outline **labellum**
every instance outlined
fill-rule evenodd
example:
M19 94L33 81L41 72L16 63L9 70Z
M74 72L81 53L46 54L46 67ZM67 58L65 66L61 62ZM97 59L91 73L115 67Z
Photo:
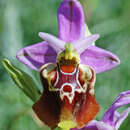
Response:
M40 70L40 76L41 80L44 90L40 100L33 105L33 108L37 115L42 121L53 129L55 128L62 122L68 121L72 121L75 125L74 127L80 128L87 124L90 121L95 117L99 110L99 106L94 96L94 92L95 76L95 71L91 67L87 65L79 64L80 60L79 56L74 49L72 45L73 44L67 43L65 46L65 50L64 50L58 54L57 58L57 62L56 64L50 63L43 65Z

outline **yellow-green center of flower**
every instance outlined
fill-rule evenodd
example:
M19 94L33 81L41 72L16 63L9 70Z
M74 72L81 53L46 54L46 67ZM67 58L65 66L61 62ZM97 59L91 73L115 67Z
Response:
M73 45L71 43L67 43L65 46L65 50L60 53L57 57L57 61L59 64L66 65L75 65L79 64L80 60L80 57L74 49Z

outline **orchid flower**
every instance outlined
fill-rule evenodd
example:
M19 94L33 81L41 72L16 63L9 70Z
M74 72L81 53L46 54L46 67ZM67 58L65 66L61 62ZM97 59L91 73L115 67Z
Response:
M82 7L78 0L63 0L59 7L58 12L58 17L59 33L58 37L52 35L44 32L40 32L39 35L44 41L24 48L20 50L17 54L17 59L30 68L39 71L42 84L44 90L39 100L33 104L33 109L39 118L43 122L53 129L59 126L64 126L64 124L71 124L70 128L76 127L80 128L84 126L94 119L99 111L100 107L95 98L94 91L94 86L96 77L96 73L100 73L111 69L117 66L120 62L119 58L115 55L110 52L95 46L94 43L99 37L99 34L90 35L86 35L87 28L86 28L84 15ZM17 82L19 83L19 77L22 78L21 72L19 75ZM26 81L23 78L22 81ZM8 66L10 65L8 62Z
M123 121L125 120L128 115L130 111L130 107L126 109L123 113L120 114L117 110L119 108L127 104L130 104L130 91L126 91L121 93L120 94L115 100L110 107L105 113L103 116L101 121L97 121L95 120L91 121L88 125L80 129L75 128L71 130L118 130Z

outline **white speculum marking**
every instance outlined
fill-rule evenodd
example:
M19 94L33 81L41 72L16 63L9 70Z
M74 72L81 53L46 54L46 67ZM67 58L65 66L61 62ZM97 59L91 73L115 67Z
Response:
M63 84L62 85L60 88L53 88L56 90L54 91L59 91L60 93L60 98L63 100L65 96L69 99L69 103L71 104L75 96L75 92L81 93L85 93L87 90L87 83L84 83L84 86L82 87L78 79L79 74L79 70L78 69L76 76L76 80L78 84L78 86L81 88L77 88L73 85L75 84L69 83L67 83L67 82ZM70 86L71 90L71 92L66 92L62 89L64 89L64 86ZM66 73L61 70L60 69L61 73L63 73L65 75L72 75L76 73L76 69L71 73ZM56 86L59 80L59 74L57 70L57 76L56 80L54 84L54 87Z
M74 98L75 94L75 92L81 93L82 91L83 93L86 92L82 87L78 89L75 88L72 84L68 83L64 83L61 87L62 88L58 89L56 88L55 90L60 92L60 98L63 100L65 96L69 99L69 103L71 104ZM66 92L63 90L65 86L70 86L71 88L71 92Z
M67 73L63 72L60 68L60 72L65 75L67 76L67 75L69 76L70 74L70 76L76 73L76 80L77 84L65 82L66 83L64 83L60 85L62 86L57 88L56 86L60 78L59 76L59 72L57 71L56 70L57 76L57 77L55 82L53 86L51 86L53 85L49 86L49 90L52 91L58 91L60 95L61 100L63 100L65 96L68 98L70 104L71 104L75 96L75 92L81 93L85 93L87 90L87 88L89 81L92 77L92 73L90 68L83 65L80 65L80 68L82 71L83 72L81 78L84 82L84 84L82 87L81 85L78 78L79 76L79 68L77 71L76 69L71 73ZM50 77L47 72L47 69L44 69L42 72L43 77L48 78L46 79L50 82L51 82L52 76ZM66 92L63 90L65 86L69 86L71 89L71 91L66 91ZM93 94L94 94L94 88L92 88L91 90L90 88L90 93ZM48 80L49 77L50 80ZM87 76L87 80L86 78Z

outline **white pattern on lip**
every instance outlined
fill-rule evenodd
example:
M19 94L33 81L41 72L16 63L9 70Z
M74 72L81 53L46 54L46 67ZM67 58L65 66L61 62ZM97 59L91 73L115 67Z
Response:
M68 98L70 104L71 104L75 96L75 92L81 93L85 93L87 91L88 85L88 84L92 86L93 82L88 81L91 80L92 76L92 72L90 67L89 66L80 64L80 65L76 67L72 73L69 73L63 72L59 66L59 70L57 70L55 71L56 75L57 76L53 85L52 87L51 80L51 75L50 78L48 73L47 75L47 68L43 69L42 72L42 76L47 79L50 84L49 91L55 91L59 92L59 95L62 101L65 98L63 97L67 97L67 100ZM81 76L81 78L84 82L85 81L83 85L80 84L79 78L79 74L80 68L83 73ZM94 88L92 87L89 91L90 94L93 95L94 95ZM65 85L70 86L71 91L70 92L68 87L68 90L64 91L64 87L67 86ZM63 77L60 76L65 76L64 78L64 82L58 80ZM72 80L70 80L72 77L76 79L73 79L76 81L72 82L70 81ZM70 75L70 79L69 80L66 79L65 77L69 77ZM86 80L86 73L88 78Z

